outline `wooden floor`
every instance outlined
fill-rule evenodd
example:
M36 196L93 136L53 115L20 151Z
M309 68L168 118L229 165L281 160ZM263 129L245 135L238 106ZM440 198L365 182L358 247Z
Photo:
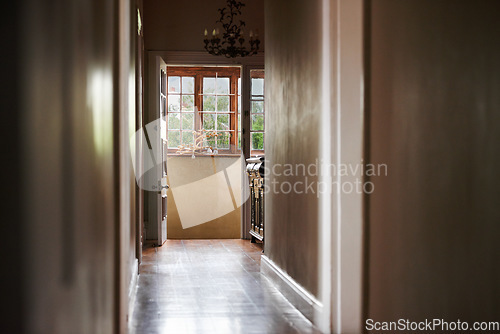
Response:
M310 322L297 311L260 273L261 244L251 244L248 240L169 240L162 247L145 249L139 277L137 296L129 332L134 334L165 333L181 334L188 333L214 333L218 334L259 333L315 333Z

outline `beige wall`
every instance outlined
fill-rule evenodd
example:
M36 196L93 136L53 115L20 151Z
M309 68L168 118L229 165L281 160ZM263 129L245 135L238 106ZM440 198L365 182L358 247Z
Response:
M266 255L298 283L321 300L324 295L325 241L331 241L331 322L333 332L359 333L364 325L363 306L366 316L378 320L417 319L438 317L450 320L493 320L499 297L498 247L495 243L500 215L496 207L499 196L495 172L498 166L499 116L495 111L499 103L497 72L499 55L498 30L493 13L498 5L492 1L475 2L389 1L366 1L363 9L360 1L310 2L295 1L284 3L269 1L266 6L267 49L266 54L266 98L268 138L266 150L269 165L288 163L312 163L317 156L325 157L325 147L331 151L330 163L357 163L361 160L388 165L389 175L369 178L375 183L375 193L365 198L343 194L332 195L330 212L325 209L325 198L303 195L268 194L266 201ZM271 175L267 182L295 182L300 178ZM366 17L367 44L363 45L362 17L364 10L371 14ZM330 240L321 234L328 222L332 231ZM326 31L330 32L330 45L317 37ZM330 5L329 22L324 14L325 2ZM363 73L362 52L367 52L367 62ZM352 176L336 178L340 182L353 181ZM331 48L329 56L320 56L325 47ZM331 108L330 120L325 115L325 108ZM324 121L329 120L330 128L325 130ZM363 253L362 240L364 232L366 244ZM363 88L369 93L363 102ZM363 137L363 123L369 124ZM323 91L326 81L331 91ZM363 226L363 206L367 220ZM310 23L323 21L323 27ZM366 289L362 296L362 279ZM365 139L365 153L361 149Z
M330 21L330 39L334 45L330 62L335 74L332 78L331 91L332 101L335 106L331 108L332 126L332 136L330 140L332 147L332 161L338 166L347 166L351 169L364 163L364 152L363 152L365 117L363 51L363 0L340 0L330 3L336 7ZM332 283L332 328L335 333L362 333L361 321L363 314L363 246L364 226L363 207L364 195L362 191L350 191L349 187L357 183L363 184L363 172L349 172L347 176L340 173L331 176L343 187L339 194L333 192L332 215L331 219L332 225Z
M120 0L118 10L119 28L118 58L119 69L115 78L115 89L119 90L115 112L119 112L119 133L114 142L119 143L119 147L115 147L119 152L119 177L120 187L119 191L120 209L120 220L119 227L120 231L119 248L120 259L118 263L120 272L119 276L120 284L119 302L120 306L118 312L120 316L119 323L121 333L127 329L129 313L133 310L128 303L134 296L138 272L138 260L136 256L136 190L137 186L133 166L133 159L139 160L141 155L140 148L134 147L131 141L136 131L136 92L135 88L136 82L136 48L137 30L136 25L137 13L135 0Z
M129 88L129 73L134 74L133 58L128 57L133 50L133 25L136 15L129 15L136 2L128 1L54 1L50 3L27 0L21 2L22 10L15 16L21 29L18 37L19 49L13 49L13 54L19 61L16 74L19 78L18 93L9 98L17 103L17 108L10 110L19 118L11 125L19 131L9 139L22 159L18 161L17 200L21 214L9 223L20 227L18 235L4 234L18 244L4 253L8 256L19 251L16 266L22 274L17 283L9 288L18 290L17 297L25 307L6 310L5 315L21 321L2 333L116 333L125 331L126 325L129 285L133 275L135 235L134 228L134 187L128 136L134 129L134 94L133 85ZM13 300L2 294L9 304Z
M339 1L267 1L266 12L267 44L266 59L266 114L267 137L266 156L270 166L288 164L317 164L320 174L303 176L283 176L271 175L267 180L269 186L274 182L295 184L309 182L315 186L308 194L273 192L266 197L266 255L298 284L314 295L317 300L311 320L324 332L347 333L360 333L363 305L362 293L363 239L363 195L359 193L337 192L334 184L354 185L363 180L360 171L343 175L333 173L330 166L358 166L363 160L363 2L359 0ZM317 193L318 182L322 184L322 194ZM297 302L306 314L311 312Z
M218 0L208 1L200 0L196 1L156 0L144 1L144 14L145 46L146 50L181 51L204 51L203 34L205 27L210 31L215 27L215 21L219 19L218 9L226 6L226 0ZM259 30L259 36L261 40L261 48L264 49L264 0L251 0L245 2L245 7L243 7L241 19L246 22L247 25L244 30L248 34L250 30L254 31Z
M313 164L319 156L321 97L321 20L320 1L266 1L266 37L268 41L265 58L266 58L266 158L269 167L279 164ZM266 195L265 227L266 255L308 291L317 296L318 292L318 211L319 201L315 194L284 194L279 192ZM269 186L274 182L289 182L304 181L304 177L291 177L271 175L265 180ZM318 177L310 176L309 181L314 182Z
M169 186L167 204L167 239L182 239L241 238L241 175L243 171L241 167L241 159L237 157L219 157L199 156L194 159L189 156L170 156L167 161L168 169L168 180Z
M449 321L498 321L498 307L500 300L500 247L497 239L500 234L500 180L497 174L500 164L500 93L500 33L497 14L500 8L498 1L421 1L371 0L370 63L370 134L369 155L372 162L389 164L389 176L373 178L377 190L369 199L368 272L368 317L380 320L396 320L400 318L418 320L435 317Z
M23 144L25 183L23 199L30 209L26 216L26 229L23 238L26 249L26 290L27 305L25 322L29 333L112 332L115 327L115 295L116 199L114 184L116 174L113 162L113 35L113 16L115 12L112 1L94 1L96 12L92 12L89 5L79 5L75 2L57 1L51 6L28 0L25 15L26 30L25 49L23 120L22 126L25 135Z

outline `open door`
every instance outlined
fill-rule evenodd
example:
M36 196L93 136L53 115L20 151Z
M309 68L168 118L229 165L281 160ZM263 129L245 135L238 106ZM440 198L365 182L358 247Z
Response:
M159 222L160 226L158 228L158 245L162 245L167 239L167 191L168 187L167 180L167 156L168 152L167 135L167 117L166 108L167 102L166 98L167 90L167 75L165 62L160 57L160 115L161 120L159 124L160 128L161 159L161 167L159 171L161 175L160 188L161 214Z
M144 164L147 166L143 184L146 191L145 200L145 238L147 242L160 246L166 241L167 235L167 231L166 227L167 221L167 177L167 144L166 121L166 64L160 56L149 55L148 86L148 102L147 113L148 117L144 131L147 147L144 159Z

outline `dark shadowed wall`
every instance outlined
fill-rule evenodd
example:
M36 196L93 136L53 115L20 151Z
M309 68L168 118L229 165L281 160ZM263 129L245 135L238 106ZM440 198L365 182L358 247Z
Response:
M113 80L114 49L113 39L115 35L114 18L116 11L113 1L93 1L92 5L77 2L55 1L50 4L25 0L26 10L23 17L25 25L23 81L24 95L21 108L23 134L22 141L24 184L23 200L26 207L25 231L21 237L26 248L26 283L25 287L27 304L25 322L29 333L58 333L111 332L117 327L115 322L117 277L115 259L117 212L115 186L116 169L114 163L114 109Z
M128 136L135 131L134 77L135 71L135 1L59 1L45 2L27 0L21 2L7 22L16 39L7 63L17 79L9 83L11 91L7 99L10 128L8 143L14 153L10 156L15 173L8 173L11 182L6 183L11 194L11 206L8 224L15 227L4 236L16 245L3 253L16 264L4 266L12 273L13 281L5 284L15 295L9 297L2 293L4 300L12 305L4 314L10 321L2 322L2 333L107 333L124 332L126 328L129 286L135 271L135 192Z
M378 321L404 319L421 320L435 317L449 321L498 321L500 297L500 247L497 239L500 234L500 180L498 176L500 144L500 28L497 15L500 9L499 1L422 1L370 0L368 41L371 45L368 65L370 69L370 132L369 155L372 162L389 164L389 175L373 178L377 189L369 199L369 238L367 316Z

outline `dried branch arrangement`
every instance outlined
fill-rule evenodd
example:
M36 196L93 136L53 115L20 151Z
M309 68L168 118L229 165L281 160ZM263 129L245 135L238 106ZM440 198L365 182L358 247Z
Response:
M212 154L214 151L214 147L207 145L209 139L214 138L215 140L218 136L217 131L201 129L203 130L193 131L194 139L193 144L182 144L178 146L177 154L192 154L193 158L195 153L201 153Z

